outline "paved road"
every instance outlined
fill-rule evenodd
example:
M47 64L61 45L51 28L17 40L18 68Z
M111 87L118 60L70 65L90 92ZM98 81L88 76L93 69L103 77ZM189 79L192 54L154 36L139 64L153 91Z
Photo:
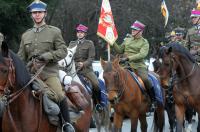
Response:
M128 120L124 120L123 125L122 132L130 132L130 120L126 119ZM153 121L153 116L151 113L151 116L147 117L148 127L148 132L152 132L153 130L151 129ZM193 119L192 132L197 132L196 127L197 129L197 123L198 119L196 115L194 118L193 116L194 121ZM165 114L165 125L164 132L169 132L169 126L168 119L166 113ZM89 132L97 132L97 130L93 128L92 130L91 128ZM138 124L137 132L141 132L140 129L140 124ZM104 132L103 130L102 132Z

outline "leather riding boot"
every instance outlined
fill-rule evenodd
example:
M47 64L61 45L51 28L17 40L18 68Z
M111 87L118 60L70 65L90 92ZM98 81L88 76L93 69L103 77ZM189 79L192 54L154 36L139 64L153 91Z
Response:
M94 96L94 100L95 108L98 112L102 112L103 108L103 106L101 104L101 91L100 90L96 91L95 89L94 93L95 95Z
M155 93L153 87L149 89L148 88L147 92L149 95L152 102L153 104L156 100L155 97Z
M64 132L74 132L74 128L73 127L70 123L70 118L68 108L67 100L65 97L60 103L60 108L61 114L65 122L63 125L63 127L62 127Z

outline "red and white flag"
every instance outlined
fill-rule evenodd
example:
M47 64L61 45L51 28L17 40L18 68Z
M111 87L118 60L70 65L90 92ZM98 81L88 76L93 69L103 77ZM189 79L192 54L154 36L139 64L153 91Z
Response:
M115 26L113 17L110 4L109 1L110 0L102 0L101 13L100 15L98 27L97 34L98 35L101 37L111 45L113 45L113 44L116 40L118 38L118 34Z

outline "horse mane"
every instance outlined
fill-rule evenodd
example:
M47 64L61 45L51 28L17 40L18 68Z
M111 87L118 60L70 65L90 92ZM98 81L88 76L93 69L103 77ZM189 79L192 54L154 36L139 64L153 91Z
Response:
M16 79L16 81L19 88L20 86L20 88L26 85L31 78L31 77L25 65L25 64L13 51L9 50L10 56L12 58L14 67L15 67Z
M104 72L108 72L112 71L112 62L108 61L107 63L108 64L104 66Z
M172 48L172 52L176 52L180 54L188 59L194 63L195 63L195 61L194 57L190 54L189 50L185 48L185 47L180 44L176 42L174 42L167 44L167 45L160 48L160 54L158 54L162 57L164 54L164 49L168 48Z

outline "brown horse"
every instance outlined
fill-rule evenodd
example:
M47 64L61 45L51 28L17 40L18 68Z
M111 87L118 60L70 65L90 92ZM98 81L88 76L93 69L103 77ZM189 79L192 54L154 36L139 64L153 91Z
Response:
M81 93L82 93L89 103L89 105L85 108L83 109L84 113L75 123L74 125L75 129L76 132L89 132L91 117L92 117L93 105L91 95L87 92L83 86L78 83L74 81L72 82L72 86L76 86L80 89Z
M2 131L7 132L42 132L46 131L51 132L56 132L57 127L53 125L50 124L46 115L43 110L41 96L37 99L32 95L31 88L28 82L32 79L28 73L24 64L13 52L8 50L7 46L4 46L1 51L0 56L0 87L1 93L3 93L7 100L6 104L7 102L6 108L3 115L2 126Z
M101 64L104 70L103 76L105 81L108 92L108 98L113 107L115 111L114 116L114 131L117 132L121 131L124 116L126 116L130 117L131 121L131 132L136 132L137 130L138 119L140 120L142 132L146 132L147 130L146 112L148 111L150 99L149 97L143 94L138 85L136 81L135 81L130 73L119 65L119 58L115 58L112 62L106 62L102 60L101 59ZM164 121L164 110L163 106L159 105L158 105L155 111L154 116L154 131L158 131L162 132L163 131Z
M182 132L183 128L183 124L185 112L187 107L193 107L200 115L200 103L199 99L200 95L200 89L199 84L200 70L199 66L196 63L189 51L179 44L175 43L171 43L171 44L161 48L159 57L162 63L161 68L160 74L163 78L172 77L174 81L173 82L173 95L175 102L175 111L176 115L177 123L176 131L181 132Z

